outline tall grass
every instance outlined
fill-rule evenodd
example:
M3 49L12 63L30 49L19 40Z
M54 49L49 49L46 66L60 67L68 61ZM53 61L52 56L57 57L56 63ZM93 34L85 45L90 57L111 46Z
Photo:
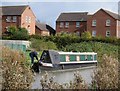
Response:
M118 67L119 63L118 60L112 58L105 55L104 54L103 59L102 61L100 65L99 63L98 66L96 70L95 69L94 74L92 82L92 88L95 89L118 89L118 84L119 86L118 82L119 80L118 73L119 75L118 71Z
M13 50L12 50L8 48L4 47L1 46L2 56L1 64L2 74L3 79L2 82L2 89L29 89L31 86L33 75L29 67L26 66L26 58L24 54L20 52Z

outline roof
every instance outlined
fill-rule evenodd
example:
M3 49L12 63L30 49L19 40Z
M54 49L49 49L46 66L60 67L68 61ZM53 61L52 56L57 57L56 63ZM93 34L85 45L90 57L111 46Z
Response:
M57 20L58 21L87 21L87 16L88 12L72 12L74 13L70 12L72 13L61 13Z
M47 24L41 23L36 21L36 24L35 25L41 30L47 30L46 25Z
M101 9L104 11L115 19L120 20L120 16L117 14L107 10Z
M21 15L28 6L29 5L25 5L23 6L4 6L0 7L1 9L2 7L2 15Z

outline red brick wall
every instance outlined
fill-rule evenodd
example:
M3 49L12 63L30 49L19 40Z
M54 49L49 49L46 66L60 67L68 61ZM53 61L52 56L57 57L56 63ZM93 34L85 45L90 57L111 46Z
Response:
M60 22L56 22L56 32L58 33L63 31L64 32L73 33L75 30L80 29L76 27L76 22L69 22L69 27L67 29L65 26L65 21L64 23L64 27L62 28L60 28ZM87 22L79 22L81 23L79 24L84 26L84 30L82 27L82 30L79 31L81 31L85 30L86 32L86 28L87 24L86 26Z
M2 33L4 33L7 29L5 28L10 26L21 27L18 25L21 25L21 17L19 16L17 16L17 22L11 22L13 21L9 22L6 22L7 16L2 16ZM13 17L12 15L11 18Z
M96 36L101 36L105 37L106 35L106 31L109 30L110 30L110 35L112 36L116 36L116 20L110 16L102 10L99 10L99 11L95 13L95 14L88 18L87 23L87 31L90 31L92 35L92 31L95 30L96 32ZM109 26L106 26L106 20L109 19L110 19L111 23L111 26L107 27ZM92 26L92 20L96 20L97 23L96 26Z

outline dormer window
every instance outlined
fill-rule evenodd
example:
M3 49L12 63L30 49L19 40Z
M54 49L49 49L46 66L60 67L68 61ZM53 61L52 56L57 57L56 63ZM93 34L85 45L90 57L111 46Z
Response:
M7 16L6 21L7 22L11 22L11 16Z
M92 20L92 26L96 26L96 20Z
M65 25L66 28L70 27L69 26L69 22L66 22Z
M109 20L111 19L107 19L106 22L106 26L110 26L111 21Z

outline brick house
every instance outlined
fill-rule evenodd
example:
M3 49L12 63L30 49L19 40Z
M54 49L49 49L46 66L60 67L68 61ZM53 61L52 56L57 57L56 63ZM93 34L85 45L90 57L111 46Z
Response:
M119 19L118 14L108 11L108 10L101 9L97 11L97 12L92 15L88 15L87 24L87 31L91 31L89 32L93 35L92 36L96 37L95 36L110 37L115 37L120 38L120 17Z
M46 24L42 23L36 21L35 28L35 34L43 36L49 36L50 35L49 31L46 27Z
M4 6L0 7L1 9L2 7L2 32L3 34L8 31L8 27L13 26L18 27L16 28L20 27L25 28L27 29L29 34L32 35L30 34L35 34L35 16L33 12L29 6L27 5L23 6Z
M72 13L61 13L59 17L57 18L56 23L56 31L57 33L61 32L74 33L78 33L76 34L80 35L83 33L81 32L87 31L87 16L88 12L74 12Z

